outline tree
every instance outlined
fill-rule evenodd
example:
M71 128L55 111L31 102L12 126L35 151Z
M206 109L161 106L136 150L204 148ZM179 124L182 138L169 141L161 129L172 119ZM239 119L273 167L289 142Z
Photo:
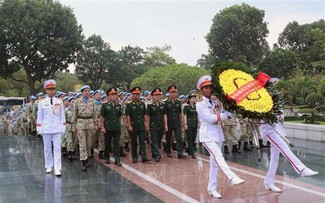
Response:
M62 91L67 93L68 92L73 91L71 92L78 91L80 90L75 87L78 85L82 85L82 82L78 79L77 75L73 73L57 72L54 77L54 78L57 82L57 90Z
M324 102L324 98L321 94L317 93L313 93L309 94L306 98L306 103L311 104L316 106L320 104L323 104Z
M305 73L312 74L317 74L324 70L325 64L325 33L325 20L319 20L309 24L298 25L300 24L298 22L294 21L288 24L280 35L278 41L280 47L296 52L303 63L301 68Z
M144 66L149 67L147 68L162 66L170 65L172 64L176 64L176 60L166 53L169 52L172 50L171 46L167 45L166 45L162 47L161 48L156 46L145 48L147 49L147 53L144 56Z
M141 75L148 70L148 68L144 66L144 57L145 51L141 48L137 46L133 47L129 45L125 47L123 47L117 52L119 60L119 69L116 71L112 80L112 84L121 88L125 90L129 90L130 88L130 83L137 77Z
M207 69L211 69L211 66L212 68L215 64L214 63L215 61L212 55L211 57L211 54L205 55L206 54L202 54L200 59L197 60L197 64L196 65L203 68Z
M101 36L94 34L85 40L84 44L77 61L76 69L76 73L79 79L86 84L90 85L92 89L99 89L104 81L110 81L112 76L117 69L118 65L118 57L117 53L110 48L110 45L102 40Z
M0 87L1 85L0 91L0 95L5 96L13 96L26 97L30 94L29 93L28 85L23 83L18 82L11 79L10 78L6 79L0 77ZM19 80L25 80L26 78L26 74L24 70L22 69L21 69L13 74L13 76Z
M177 86L180 93L183 94L188 94L192 89L196 89L196 84L198 79L203 75L210 74L210 71L197 67L189 66L185 64L175 64L167 66L151 68L151 69L139 77L133 80L131 84L132 87L139 86L146 90L151 90L159 86L164 92L167 90L167 87L173 84Z
M43 0L4 0L0 2L0 75L6 78L10 78L16 81L28 84L30 93L34 93L42 88L43 81L54 76L57 71L67 70L68 65L75 62L77 54L81 47L82 39L82 28L78 24L71 8L66 7L56 1L50 0L45 1ZM26 79L16 79L13 74L21 69L25 70L26 75ZM39 81L39 85L35 84Z
M300 67L301 63L301 62L298 55L294 52L293 51L280 48L276 48L268 53L261 61L259 65L259 69L265 72L271 76L274 77L283 78L288 79L290 75L291 72Z
M206 39L209 45L209 53L213 56L217 63L230 60L232 61L248 63L248 65L252 65L258 62L262 58L269 48L266 39L269 32L267 26L267 24L264 20L264 11L244 3L240 5L236 5L226 8L215 15L213 19L213 23L208 34L207 33Z

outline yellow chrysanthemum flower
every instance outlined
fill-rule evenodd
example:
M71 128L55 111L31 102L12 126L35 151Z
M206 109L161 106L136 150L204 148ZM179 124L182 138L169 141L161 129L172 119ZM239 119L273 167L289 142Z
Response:
M267 90L264 87L250 94L236 105L243 107L246 110L254 112L262 113L266 113L270 111L273 107L273 102L272 98ZM220 84L224 92L228 95L229 95L233 94L236 90L240 88L247 83L254 80L254 79L251 75L239 70L230 69L223 71L219 76L219 78Z

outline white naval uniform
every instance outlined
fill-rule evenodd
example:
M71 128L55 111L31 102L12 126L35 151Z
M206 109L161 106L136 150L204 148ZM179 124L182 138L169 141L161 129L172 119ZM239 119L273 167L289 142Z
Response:
M218 117L213 110L218 102L211 100L212 104L211 104L209 98L204 97L196 103L196 110L198 114L201 123L199 132L200 138L200 142L203 142L204 147L209 151L210 155L210 170L208 187L208 191L212 191L217 189L217 184L218 168L222 168L221 169L227 177L230 182L234 177L237 177L237 175L233 173L230 169L228 165L225 161L223 155L221 151L221 147L224 140L225 140L220 121L218 121ZM221 115L221 120L227 119L228 117L227 113L221 113L219 110L219 114Z
M54 97L53 96L52 105L49 97L44 98L46 99L40 101L38 105L37 126L37 132L43 136L44 149L45 167L48 168L53 168L52 145L51 141L53 141L54 151L54 170L61 170L62 166L61 161L61 135L65 132L66 124L64 107L62 101Z
M298 174L300 174L303 169L307 168L293 153L286 142L280 137L282 136L277 133L279 133L285 136L286 134L284 129L280 122L276 123L270 124L269 123L265 123L261 124L260 129L261 135L264 140L266 139L271 143L270 150L271 152L269 168L268 172L265 178L264 184L267 185L274 184L275 180L275 177L278 166L279 158L280 153L282 153L284 157L286 157L293 167ZM279 118L277 119L281 120L284 118Z

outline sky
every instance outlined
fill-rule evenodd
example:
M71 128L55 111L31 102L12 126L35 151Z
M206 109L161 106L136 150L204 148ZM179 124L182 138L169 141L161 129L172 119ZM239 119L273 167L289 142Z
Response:
M275 0L271 1L263 0L230 1L220 0L159 0L62 0L61 3L72 8L76 16L78 23L82 25L85 37L95 34L100 35L106 42L110 44L112 49L116 51L127 45L136 46L143 48L156 46L161 47L167 44L172 46L172 50L169 54L176 59L176 63L186 63L190 65L196 65L197 60L204 54L208 54L208 45L205 38L212 24L213 17L220 11L235 4L246 3L257 8L265 11L265 20L268 24L269 34L267 38L270 47L277 42L278 36L289 22L296 21L300 24L310 23L324 18L325 4L323 0Z

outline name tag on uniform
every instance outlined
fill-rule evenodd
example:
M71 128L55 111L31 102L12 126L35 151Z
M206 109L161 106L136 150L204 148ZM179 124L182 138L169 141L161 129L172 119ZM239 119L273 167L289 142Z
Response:
M44 109L50 108L50 104L45 103L43 106Z

